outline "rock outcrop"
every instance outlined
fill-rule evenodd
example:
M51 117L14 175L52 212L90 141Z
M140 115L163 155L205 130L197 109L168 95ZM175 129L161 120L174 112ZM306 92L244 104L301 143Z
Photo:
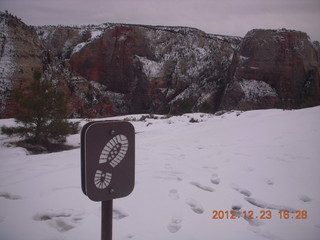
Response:
M48 49L69 62L73 72L96 84L104 95L108 96L114 107L114 111L118 114L131 113L178 113L194 111L214 111L218 108L226 81L226 74L235 49L239 46L241 38L214 35L210 35L196 29L183 27L170 27L111 24L104 24L97 26L86 26L77 28L55 27L44 27L38 28L38 33ZM62 36L57 44L53 44L58 35Z
M31 27L7 13L0 13L0 91L1 95L0 110L0 117L15 117L15 103L11 95L12 89L18 87L23 88L31 82L34 70L42 70L43 76L53 81L58 89L64 92L68 100L69 117L102 117L120 114L143 113L169 113L176 114L195 111L214 112L218 110L270 108L295 108L320 104L319 74L320 70L320 48L318 42L312 42L305 33L287 30L252 30L243 38L208 34L194 28L115 24L88 25L84 26L53 26Z
M0 66L0 118L14 117L17 111L15 102L12 96L12 90L20 87L23 91L33 80L33 74L35 70L43 72L43 77L51 80L59 91L64 92L67 100L69 117L83 117L110 116L115 114L113 110L112 105L108 98L102 95L99 90L90 82L78 75L73 73L65 60L57 54L50 51L43 43L37 33L35 28L25 25L21 20L7 13L0 13Z
M42 54L41 43L34 29L32 29L16 18L7 14L1 14L0 19L0 73L0 79L1 83L0 88L0 94L1 98L0 105L0 113L6 113L2 116L13 116L15 103L10 97L10 93L13 87L21 85L25 86L31 75L33 70L42 68Z
M319 43L312 43L306 33L284 29L278 30L260 30L256 29L247 33L235 54L229 69L228 84L226 88L220 108L227 109L286 108L294 108L305 107L320 104L320 58Z

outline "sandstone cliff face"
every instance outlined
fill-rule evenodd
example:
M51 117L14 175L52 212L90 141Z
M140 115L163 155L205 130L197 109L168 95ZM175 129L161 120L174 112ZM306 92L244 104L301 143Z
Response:
M280 30L253 30L248 33L243 40L239 49L235 54L229 70L228 82L220 109L232 109L236 108L245 109L268 108L295 108L314 105L320 103L320 78L319 45L316 43L312 43L306 33L282 29Z
M15 104L10 97L10 92L12 88L24 84L32 75L32 71L36 69L41 69L42 65L41 61L42 57L41 44L34 29L27 26L16 18L8 15L2 14L0 17L0 60L0 92L1 96L0 107L0 112L5 112L7 117L8 116L14 115Z
M0 14L0 88L1 94L0 117L13 117L15 113L15 104L10 94L14 87L25 87L32 79L34 69L42 69L44 76L54 82L57 88L64 92L68 99L69 117L102 117L119 114L140 113L169 113L176 114L194 111L214 112L218 110L270 108L296 108L320 104L320 82L319 78L320 48L318 42L311 42L305 33L287 30L251 30L244 38L223 36L208 34L194 28L111 24L79 26L54 26L31 27L24 24L18 19L7 14Z
M0 92L1 96L0 107L0 118L14 117L17 111L15 102L12 96L12 89L19 88L24 89L33 79L33 74L35 70L39 70L43 72L43 77L51 80L59 91L63 91L67 99L69 115L71 117L93 117L102 115L107 116L114 115L113 109L109 99L101 94L99 89L95 88L89 81L71 72L67 62L64 61L58 54L54 54L47 49L39 38L34 28L26 25L18 19L7 13L0 13L0 20Z
M234 50L238 47L241 39L237 37L233 37L210 35L196 29L180 27L162 27L110 24L103 24L98 26L88 26L76 29L60 28L39 28L38 32L48 48L56 54L67 58L73 71L88 80L99 84L101 92L108 96L113 104L115 112L119 114L148 112L153 113L177 113L195 111L214 111L218 108L223 90L226 83L226 73L231 61ZM52 45L53 40L58 33L64 36L69 35L68 38L61 37L59 44Z

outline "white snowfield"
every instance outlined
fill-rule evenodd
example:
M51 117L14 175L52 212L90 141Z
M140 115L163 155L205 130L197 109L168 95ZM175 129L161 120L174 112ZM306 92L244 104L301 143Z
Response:
M113 240L210 240L215 239L224 240L266 240L320 240L320 232L320 107L306 109L289 111L277 110L262 110L226 113L220 116L198 113L172 117L167 119L146 119L146 121L133 121L136 133L136 180L134 192L126 198L114 200L113 225ZM14 139L0 135L0 240L100 240L100 224L101 204L90 200L81 192L80 161L80 149L41 155L28 155L24 149L13 147L7 143ZM69 136L68 143L75 145L80 145L80 134ZM0 125L11 125L15 123L12 119L0 120ZM139 119L141 115L128 117ZM198 122L189 122L192 118Z

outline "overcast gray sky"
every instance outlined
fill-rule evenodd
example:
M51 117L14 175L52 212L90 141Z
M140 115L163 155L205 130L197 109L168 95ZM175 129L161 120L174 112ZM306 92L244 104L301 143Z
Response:
M311 39L320 41L320 0L0 0L0 8L2 11L7 10L20 18L26 23L30 25L61 24L96 24L108 22L140 24L159 25L182 26L188 26L197 28L209 33L228 35L244 36L248 31L254 28L270 28L272 29L283 28L293 29L307 32Z

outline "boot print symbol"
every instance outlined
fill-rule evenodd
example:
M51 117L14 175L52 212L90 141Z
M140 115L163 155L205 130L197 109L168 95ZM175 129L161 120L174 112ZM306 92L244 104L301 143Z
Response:
M115 168L124 158L127 152L129 144L126 136L119 134L121 135L117 135L110 140L105 146L100 154L99 163L100 164L108 163L111 167ZM104 189L110 185L112 178L112 174L108 172L105 172L105 173L101 170L97 170L95 174L94 181L96 187L100 189Z

